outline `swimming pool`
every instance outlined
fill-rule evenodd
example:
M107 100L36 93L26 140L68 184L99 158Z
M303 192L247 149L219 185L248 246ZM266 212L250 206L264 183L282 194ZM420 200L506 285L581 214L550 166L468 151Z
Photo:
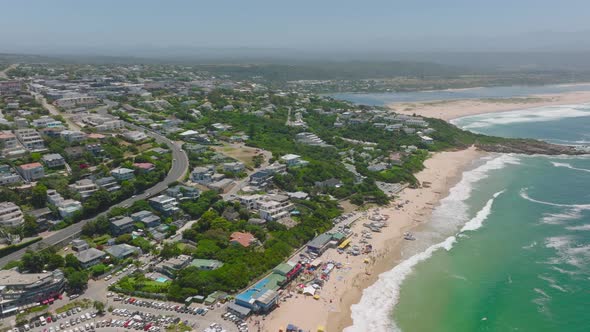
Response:
M164 277L160 277L155 280L156 281L162 283L167 282L168 280L168 279Z

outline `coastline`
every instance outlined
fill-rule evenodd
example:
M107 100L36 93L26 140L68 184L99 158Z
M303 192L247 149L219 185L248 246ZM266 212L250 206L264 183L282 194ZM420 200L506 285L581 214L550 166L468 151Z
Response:
M532 95L525 97L519 97L504 99L468 99L444 101L414 102L416 103L391 103L386 106L397 113L437 118L447 121L462 117L481 114L512 111L527 108L531 108L561 105L586 103L590 102L590 91L577 91L557 94L546 94Z
M464 171L486 154L472 147L466 150L434 153L425 163L425 169L415 176L422 182L430 182L429 186L416 189L406 188L399 195L394 204L374 209L368 213L377 212L389 216L389 225L380 233L373 233L373 238L370 242L374 248L370 255L349 256L345 254L338 254L336 250L330 249L320 257L324 261L334 260L343 263L343 268L334 271L329 280L322 290L319 301L302 295L296 295L284 302L261 322L263 331L277 331L292 323L305 330L314 331L320 326L324 326L328 332L341 331L352 323L351 314L351 306L360 301L363 290L374 283L380 274L391 269L402 261L403 234L429 220L432 211L441 199L447 196L451 188L460 181ZM367 218L362 217L351 228L358 236L364 228L363 223ZM408 201L402 208L398 208L397 204ZM357 241L359 237L355 236L352 241Z

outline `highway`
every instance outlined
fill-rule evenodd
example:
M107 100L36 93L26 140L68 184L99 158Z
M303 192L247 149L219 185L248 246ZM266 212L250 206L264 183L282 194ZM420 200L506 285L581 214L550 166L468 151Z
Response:
M189 161L187 155L180 145L157 133L142 127L130 123L126 123L127 127L137 130L145 131L147 135L153 138L159 143L165 143L172 152L173 159L171 168L168 173L165 179L147 190L143 193L127 199L111 207L111 209L118 206L127 207L131 205L136 201L149 198L166 189L170 183L177 181L182 180L188 169L189 165ZM99 216L104 215L109 211L105 211L91 218L83 220L75 224L71 225L32 245L10 254L4 257L0 258L0 267L5 266L8 262L20 259L27 250L37 250L61 243L62 241L67 240L78 235L85 224Z

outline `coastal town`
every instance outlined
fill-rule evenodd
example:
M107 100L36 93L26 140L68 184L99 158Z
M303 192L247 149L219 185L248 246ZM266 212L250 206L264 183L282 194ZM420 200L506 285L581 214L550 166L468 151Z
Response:
M566 148L467 133L443 121L385 107L362 106L294 87L278 90L258 78L235 80L188 66L162 65L104 65L14 64L1 71L6 78L0 81L0 296L1 329L5 331L79 331L131 329L149 331L330 331L343 329L350 320L350 307L363 290L400 258L401 244L417 240L412 230L422 223L459 174L487 149L555 149L555 153L580 153Z
M152 331L171 328L222 331L264 331L265 317L300 296L323 302L334 277L351 256L371 265L372 238L391 222L388 216L366 207L384 205L407 186L420 186L411 173L419 171L429 149L437 150L436 131L424 118L397 114L381 108L363 109L352 104L296 91L274 91L258 83L218 78L205 73L164 66L119 66L103 67L20 64L4 71L11 78L0 82L2 172L0 221L2 225L2 327L19 330L79 331L86 328L137 327ZM298 330L299 321L285 321L277 330ZM93 315L78 322L76 311L72 303ZM369 140L358 134L358 129L379 133ZM326 328L320 325L312 327L320 332ZM160 308L171 312L162 316Z

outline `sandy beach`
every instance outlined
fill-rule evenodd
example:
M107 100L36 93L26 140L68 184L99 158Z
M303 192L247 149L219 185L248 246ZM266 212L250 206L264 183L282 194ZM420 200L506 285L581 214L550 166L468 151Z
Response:
M586 103L590 102L590 91L579 91L559 94L532 95L527 97L519 97L504 99L472 99L445 101L437 101L413 103L394 103L386 105L397 113L410 115L414 114L428 117L439 118L447 121L457 118L466 116L479 114L510 111L519 109L558 105L575 104Z
M368 242L374 247L371 254L355 256L344 254L340 254L334 249L330 249L321 256L322 262L333 261L342 263L342 268L333 270L329 280L319 292L320 300L299 294L280 303L280 307L276 309L263 320L259 319L261 331L278 331L291 323L306 331L316 331L319 325L325 327L326 331L339 331L351 324L350 311L351 305L359 301L363 289L375 282L379 274L388 270L400 262L403 233L428 220L433 209L438 203L459 180L463 171L471 166L475 160L483 156L482 152L471 148L461 151L435 153L425 163L426 168L415 176L423 183L427 182L431 184L418 189L404 189L392 205L371 210L366 215L377 211L383 215L387 215L389 225L380 233L372 233L372 239ZM366 229L362 224L367 221L365 215L352 226L352 230L356 234L352 238L352 244L358 244L361 232ZM398 208L397 204L408 201L402 208ZM251 325L253 331L257 331L259 326Z

